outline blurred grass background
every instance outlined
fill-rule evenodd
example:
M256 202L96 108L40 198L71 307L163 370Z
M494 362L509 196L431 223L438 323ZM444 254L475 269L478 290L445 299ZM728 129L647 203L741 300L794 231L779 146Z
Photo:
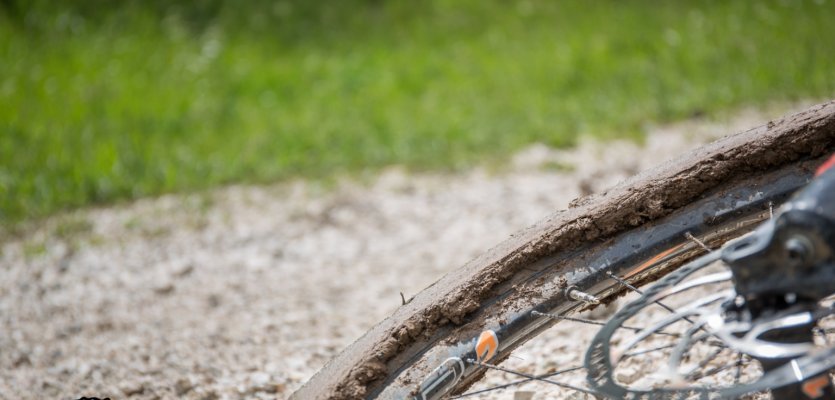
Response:
M496 162L528 143L569 146L582 134L639 138L646 123L671 121L743 106L832 96L835 91L835 5L826 1L606 1L468 0L214 1L2 0L0 8L0 226L37 218L63 209L167 192L196 190L233 182L259 182L371 172L396 163L415 169L445 170Z

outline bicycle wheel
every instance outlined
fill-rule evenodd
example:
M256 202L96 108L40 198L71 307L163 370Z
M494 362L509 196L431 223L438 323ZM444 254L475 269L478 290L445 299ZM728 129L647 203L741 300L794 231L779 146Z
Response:
M512 350L571 313L611 302L629 289L658 279L704 252L703 246L716 246L753 228L769 215L769 209L785 200L794 190L808 182L821 157L835 148L835 102L827 102L752 130L729 136L635 177L598 196L589 197L571 209L557 213L527 229L436 282L344 350L292 396L296 399L403 398L438 398L446 394L459 393L481 377L489 360L491 366L504 360Z

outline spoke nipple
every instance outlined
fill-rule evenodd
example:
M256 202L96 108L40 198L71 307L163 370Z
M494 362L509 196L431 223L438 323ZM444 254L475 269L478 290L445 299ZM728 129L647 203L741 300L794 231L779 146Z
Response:
M600 303L600 300L596 297L590 294L581 291L574 287L569 287L566 291L568 297L578 301L584 302L589 304L593 304L595 305Z

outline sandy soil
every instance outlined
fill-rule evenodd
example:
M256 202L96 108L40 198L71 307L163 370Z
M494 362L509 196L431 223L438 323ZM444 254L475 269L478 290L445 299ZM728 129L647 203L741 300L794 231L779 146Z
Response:
M169 196L105 208L83 210L52 218L18 236L4 239L0 250L0 399L46 398L76 399L82 396L147 399L166 398L219 399L286 398L332 356L401 304L401 292L407 299L442 275L522 228L562 207L578 196L603 189L636 172L719 136L758 125L787 111L786 107L766 112L745 111L720 122L692 121L672 126L651 127L646 144L585 141L575 149L561 152L535 145L516 155L511 165L496 174L480 169L457 175L408 174L394 167L365 184L345 180L332 189L301 181L266 187L228 187L204 194ZM559 357L541 358L542 353L575 353L579 339L595 331L554 331L519 352L519 360L528 360L532 372L572 363ZM496 398L523 397L534 393L519 389L492 395Z

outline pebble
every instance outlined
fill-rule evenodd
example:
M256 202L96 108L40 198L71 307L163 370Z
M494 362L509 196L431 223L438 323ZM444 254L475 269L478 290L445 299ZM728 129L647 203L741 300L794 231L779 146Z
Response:
M123 382L119 387L120 390L124 395L129 397L142 394L145 390L145 387L142 382L134 381L129 381L127 382Z
M176 380L175 388L175 392L178 396L182 396L191 391L194 386L191 380L183 378Z
M513 396L513 400L532 400L536 392L530 391L516 391Z

